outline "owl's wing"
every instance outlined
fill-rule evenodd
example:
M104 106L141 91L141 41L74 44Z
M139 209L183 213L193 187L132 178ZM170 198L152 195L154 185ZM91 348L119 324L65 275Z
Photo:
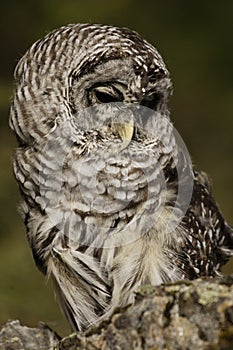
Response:
M184 277L191 279L204 275L214 276L219 275L221 266L225 264L233 254L233 229L224 219L213 197L211 181L205 173L194 171L194 184L193 193L190 205L182 224L185 228L187 232L187 236L180 252L179 264L184 273Z
M72 326L74 330L81 330L97 321L106 309L107 307L107 299L109 298L110 292L107 279L102 272L98 261L91 255L75 250L70 247L57 246L56 248L53 248L51 256L48 263L48 271L50 276L53 281L55 288L55 294L62 310Z

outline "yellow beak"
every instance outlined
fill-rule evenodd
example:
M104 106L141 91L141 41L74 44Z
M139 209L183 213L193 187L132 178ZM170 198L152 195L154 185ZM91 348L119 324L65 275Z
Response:
M134 132L134 118L133 113L129 113L132 112L128 110L126 111L121 111L120 116L118 116L117 120L112 123L112 128L120 137L122 139L121 150L125 149L128 146L132 139Z
M115 129L118 133L122 140L121 150L125 149L128 146L132 139L134 131L134 124L133 120L129 123L115 123L115 126L114 124Z

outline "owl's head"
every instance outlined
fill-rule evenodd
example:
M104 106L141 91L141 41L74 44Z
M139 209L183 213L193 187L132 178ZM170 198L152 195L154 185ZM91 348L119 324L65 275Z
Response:
M29 144L42 141L60 119L64 122L70 120L82 127L85 123L81 111L86 108L93 107L97 110L107 104L118 103L124 103L147 107L162 114L167 114L167 99L171 89L169 74L161 57L155 48L144 40L138 33L125 28L120 28L104 25L76 24L62 27L50 33L31 47L19 62L15 70L16 88L14 100L11 111L11 126L15 131L21 144ZM105 118L106 113L99 112L95 114L96 118ZM97 120L103 125L106 120Z

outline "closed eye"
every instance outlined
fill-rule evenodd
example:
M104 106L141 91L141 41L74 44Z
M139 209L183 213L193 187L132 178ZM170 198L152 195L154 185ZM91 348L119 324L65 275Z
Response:
M159 105L162 100L163 96L161 93L156 92L156 93L150 95L146 97L142 100L141 105L153 110L155 110L157 109Z
M101 85L99 84L94 86L90 89L88 91L88 100L90 105L98 104L111 103L118 102L122 102L124 101L124 97L122 92L111 83L101 83Z
M97 90L95 92L96 100L100 103L105 103L118 102L123 101L121 100L123 99L119 98L119 95L115 95L105 92Z

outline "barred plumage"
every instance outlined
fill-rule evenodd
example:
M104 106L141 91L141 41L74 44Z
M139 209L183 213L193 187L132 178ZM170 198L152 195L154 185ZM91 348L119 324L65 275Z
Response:
M16 89L11 109L10 124L18 140L18 146L14 159L14 170L23 198L22 208L28 239L36 264L42 272L52 278L58 300L73 329L82 330L111 313L116 306L125 305L134 301L134 292L141 284L148 283L155 285L184 278L192 279L203 275L214 276L220 274L220 268L233 254L233 231L225 222L212 196L208 178L205 174L194 171L186 150L170 121L167 102L171 89L169 74L161 57L156 49L134 32L127 29L103 25L75 24L57 29L35 43L18 63L15 73Z

